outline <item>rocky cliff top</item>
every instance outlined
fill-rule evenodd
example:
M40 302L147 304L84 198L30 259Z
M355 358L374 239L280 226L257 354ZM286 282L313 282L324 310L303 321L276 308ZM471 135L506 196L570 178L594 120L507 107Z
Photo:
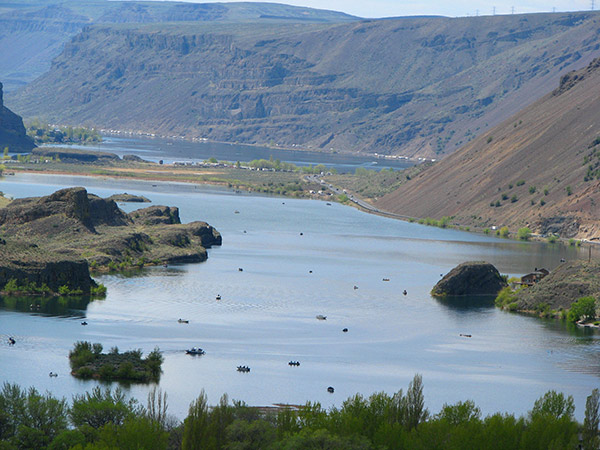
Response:
M26 131L22 121L22 118L4 106L3 97L3 86L0 82L0 151L7 147L14 152L27 152L33 149L35 146L32 139L26 135Z
M492 264L482 261L476 262L466 262L461 264L454 268L439 281L432 290L432 295L437 296L485 295L496 295L502 288L507 286L506 282L495 267Z

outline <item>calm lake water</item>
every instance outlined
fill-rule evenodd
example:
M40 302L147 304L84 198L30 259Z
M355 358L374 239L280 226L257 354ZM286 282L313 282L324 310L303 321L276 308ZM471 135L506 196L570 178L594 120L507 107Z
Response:
M219 188L158 182L153 183L64 176L20 175L0 179L0 190L16 197L45 195L65 186L83 186L100 197L122 192L145 195L154 203L180 207L182 221L206 220L223 234L223 246L210 249L207 263L150 268L136 276L104 275L96 278L109 288L106 299L68 308L58 305L37 313L5 300L0 305L0 379L67 397L89 390L98 382L77 380L69 375L68 353L76 340L87 340L123 350L141 348L146 354L158 345L166 357L159 386L169 394L169 412L183 419L190 403L204 388L211 404L216 404L223 393L252 405L317 401L327 407L339 404L354 393L395 392L406 387L416 372L423 375L427 407L436 413L442 405L472 398L485 414L502 410L523 415L544 392L553 389L575 396L578 418L583 418L586 396L600 384L600 342L598 333L569 327L559 321L549 321L498 311L490 301L440 302L428 294L441 275L466 260L487 260L505 274L523 274L537 267L556 268L561 258L586 258L588 251L538 243L522 243L418 225L362 213L350 207L318 201L242 195ZM150 385L131 385L127 392L144 402ZM207 354L196 358L185 354L185 348L201 346ZM236 365L250 365L250 374L236 372ZM127 203L121 206L129 212L141 206ZM7 345L7 336L15 336L17 345ZM290 359L301 361L300 367L289 367ZM190 324L178 324L177 318L189 319ZM327 315L327 321L316 320L317 314ZM325 391L328 386L336 387L334 395ZM50 370L59 374L57 378L47 377ZM83 317L90 325L80 326Z
M394 160L347 154L316 152L233 144L209 142L191 142L180 140L157 138L110 136L103 136L103 142L93 145L78 146L74 145L70 147L86 150L109 152L120 156L127 155L135 155L147 160L157 162L162 159L165 163L182 162L201 162L213 157L219 160L247 162L256 159L266 159L273 158L300 166L323 164L330 168L334 168L341 173L353 172L358 167L363 167L372 170L378 170L390 168L398 170L411 166L415 164L406 160Z

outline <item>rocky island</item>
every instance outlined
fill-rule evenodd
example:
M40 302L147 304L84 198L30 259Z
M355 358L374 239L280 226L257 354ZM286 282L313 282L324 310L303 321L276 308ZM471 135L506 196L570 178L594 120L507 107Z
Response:
M503 288L507 286L507 282L493 265L489 263L476 261L477 262L466 262L459 265L453 269L440 280L434 287L431 292L432 295L437 297L471 295L496 295Z
M89 273L90 268L99 271L122 270L151 264L155 265L182 262L201 262L207 259L207 248L221 244L221 236L213 227L204 222L181 224L178 207L152 206L127 214L118 207L114 200L104 199L89 193L82 186L60 190L48 196L15 200L0 210L0 291L5 290L8 285L13 293L20 285L26 291L41 290L54 293L65 292L79 292L88 295L96 286Z

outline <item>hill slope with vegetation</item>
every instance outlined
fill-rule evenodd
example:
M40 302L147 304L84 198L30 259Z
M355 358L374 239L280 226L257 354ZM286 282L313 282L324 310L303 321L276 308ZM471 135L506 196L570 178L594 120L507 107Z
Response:
M594 12L453 18L422 17L328 23L248 21L242 24L207 22L98 25L86 28L65 45L64 51L54 61L49 72L10 96L11 107L28 117L39 116L56 123L172 135L198 139L338 151L354 151L434 158L450 153L550 91L561 73L587 65L600 51L597 38L600 16Z
M444 216L453 217L453 222L479 229L507 226L512 233L525 226L540 234L555 233L563 237L592 239L600 236L600 125L597 120L600 109L600 98L595 94L600 88L600 59L596 59L581 71L567 73L551 93L442 161L427 168L376 203L382 209L415 217L429 217L440 219Z

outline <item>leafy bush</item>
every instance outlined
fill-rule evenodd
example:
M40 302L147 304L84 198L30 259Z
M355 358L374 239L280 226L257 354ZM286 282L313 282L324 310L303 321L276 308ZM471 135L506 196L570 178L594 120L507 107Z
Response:
M536 191L536 187L534 186L530 186L529 188L529 192L530 194L534 194Z
M594 319L596 316L596 299L590 295L586 297L582 297L572 304L567 316L567 319L571 322L576 322L581 319L585 320Z
M531 236L531 230L527 227L521 227L523 228L519 228L517 232L517 238L521 240L529 240L529 239Z

